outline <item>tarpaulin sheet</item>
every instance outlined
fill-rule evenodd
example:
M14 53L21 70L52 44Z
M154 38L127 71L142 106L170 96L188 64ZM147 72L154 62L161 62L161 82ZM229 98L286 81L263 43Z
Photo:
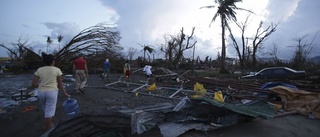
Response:
M296 110L301 114L306 116L313 115L312 117L316 118L320 118L320 95L319 93L309 92L302 90L295 89L283 86L276 86L278 87L270 88L268 89L279 94L280 97L285 104L284 107L287 110Z

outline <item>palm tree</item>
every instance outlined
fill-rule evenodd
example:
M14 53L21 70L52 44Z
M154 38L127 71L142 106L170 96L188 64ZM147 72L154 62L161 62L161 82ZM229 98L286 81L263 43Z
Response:
M60 34L57 38L59 43L59 50L60 52L60 48L61 42L63 38L62 34L61 36Z
M228 25L227 21L230 20L236 21L236 14L235 10L244 10L250 12L252 12L251 11L240 8L238 8L235 4L238 2L242 2L242 0L215 0L215 3L218 4L218 8L217 11L213 17L210 24L211 27L211 23L215 21L218 16L220 16L221 21L222 35L222 39L221 64L221 72L225 72L225 61L226 54L225 35L225 29ZM212 5L210 6L205 6L200 8L213 8L217 6Z
M53 41L51 39L49 35L47 38L47 49L46 53L48 53L48 49L49 45L51 45Z
M145 54L147 50L150 54L155 51L155 49L151 47L149 46L151 45L144 45L138 44L140 45L144 48L142 49L144 52L144 62L146 61Z

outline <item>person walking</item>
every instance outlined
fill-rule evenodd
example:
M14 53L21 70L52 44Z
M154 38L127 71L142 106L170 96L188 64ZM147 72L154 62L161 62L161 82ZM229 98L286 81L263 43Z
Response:
M108 58L107 58L103 65L104 70L103 68L104 71L102 76L102 80L104 80L105 77L108 79L110 68L110 63Z
M46 131L52 128L52 118L55 114L58 95L59 88L62 91L66 97L71 97L65 90L63 85L61 75L62 77L62 73L60 69L54 66L54 56L50 54L48 55L44 53L42 53L42 58L45 65L45 66L38 68L34 74L34 76L32 82L32 86L36 88L38 88L38 97L41 105L44 112L44 121L45 129Z
M0 74L2 74L3 73L2 66L0 66Z
M127 60L124 66L123 71L124 69L124 74L126 81L130 81L129 80L131 73L131 68L128 60ZM128 88L129 87L129 83L127 83Z
M128 59L125 64L123 69L124 69L125 78L128 79L130 78L131 70L131 69Z
M147 78L151 78L152 76L152 71L151 70L152 66L148 65L146 65L143 70L144 71L146 72Z
M75 91L79 94L80 92L84 93L84 88L87 81L88 76L89 78L87 63L85 59L84 59L82 55L80 57L74 60L73 65L73 72L75 76L76 80L76 87L77 91Z

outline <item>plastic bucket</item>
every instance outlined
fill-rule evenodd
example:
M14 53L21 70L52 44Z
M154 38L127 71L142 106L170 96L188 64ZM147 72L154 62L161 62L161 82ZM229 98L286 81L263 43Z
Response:
M72 117L80 113L79 107L77 101L77 100L69 98L63 103L63 108L65 113L68 117Z

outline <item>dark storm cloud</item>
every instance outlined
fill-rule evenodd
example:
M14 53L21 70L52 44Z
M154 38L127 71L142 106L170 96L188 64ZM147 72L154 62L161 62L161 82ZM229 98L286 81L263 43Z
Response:
M281 56L284 58L292 57L295 50L294 46L298 43L293 39L297 38L301 38L307 35L303 42L307 43L311 43L316 36L315 42L314 40L313 44L314 50L310 54L311 58L313 56L320 55L319 49L320 39L320 34L316 34L320 31L320 21L318 15L320 12L320 1L316 0L301 0L297 3L295 11L291 13L288 11L291 10L296 6L294 4L287 8L283 8L285 3L289 4L295 1L275 0L270 0L269 3L268 10L271 11L270 17L266 20L270 21L276 19L280 20L282 16L282 20L277 29L277 30L270 38L265 44L271 45L273 43L277 43L280 48L281 54L286 56Z

